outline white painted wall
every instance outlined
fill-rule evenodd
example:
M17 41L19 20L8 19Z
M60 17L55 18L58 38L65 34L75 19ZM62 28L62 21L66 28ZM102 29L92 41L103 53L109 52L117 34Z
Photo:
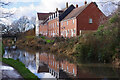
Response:
M39 24L38 15L36 13L36 23L35 32L36 36L39 36Z

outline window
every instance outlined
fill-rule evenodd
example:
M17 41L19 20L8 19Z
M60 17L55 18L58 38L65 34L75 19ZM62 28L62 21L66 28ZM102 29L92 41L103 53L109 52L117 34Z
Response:
M69 31L68 29L68 33L69 35Z
M59 22L57 22L57 27L59 27Z
M82 31L80 29L80 37L82 35Z
M67 20L67 24L68 26L68 22Z
M53 58L54 60L54 56L53 54Z
M73 29L71 29L71 37L73 37Z
M74 23L74 18L73 20L73 25Z
M62 64L62 70L63 68L63 62Z
M90 18L89 21L90 24L93 23L92 18Z
M74 67L73 70L73 74L75 74L74 71Z
M54 27L54 22L53 24L53 29Z
M54 60L53 62L53 67L54 65Z
M51 64L52 66L52 62L51 60Z
M76 33L76 30L74 28L74 33Z
M67 67L67 72L68 70L68 65Z
M58 29L57 31L57 35L59 33Z
M56 26L56 21L55 23L55 28Z
M68 34L67 33L67 29L66 32L66 38Z
M57 64L57 68L59 68L59 64Z

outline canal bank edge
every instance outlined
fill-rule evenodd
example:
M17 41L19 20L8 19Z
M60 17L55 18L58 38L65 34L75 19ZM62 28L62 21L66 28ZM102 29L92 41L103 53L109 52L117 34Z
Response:
M7 64L11 66L16 69L25 80L41 80L39 78L27 69L23 63L13 59L7 58L9 59L3 58L2 57L2 62Z

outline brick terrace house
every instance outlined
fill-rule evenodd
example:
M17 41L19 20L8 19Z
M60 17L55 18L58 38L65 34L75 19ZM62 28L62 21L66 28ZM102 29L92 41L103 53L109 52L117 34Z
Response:
M40 35L38 34L43 34L47 35L48 31L47 33L48 26L47 28L48 23L47 25L48 17L49 15L53 13L37 13L36 20L36 36Z
M56 60L55 56L51 54L43 53L41 54L39 54L39 61L42 63L47 64L49 69L49 73L50 73L55 77L57 78L61 78L63 74L61 73L61 69L62 70L67 73L68 73L73 76L76 77L78 73L77 70L77 65L69 62L65 60L60 61Z
M99 25L101 24L99 23L107 17L100 11L100 10L95 2L92 2L88 4L87 3L86 1L85 4L79 8L77 4L75 8L73 5L70 5L68 8L68 3L66 3L66 8L62 10L58 10L58 8L56 8L56 12L52 13L45 13L49 15L48 16L47 18L46 15L43 21L45 23L42 23L36 26L37 27L36 30L37 35L40 34L45 35L51 37L59 36L68 37L72 37L76 36L81 35L86 32L89 31L95 31L97 30ZM40 21L43 18L39 18L40 15L38 15L43 13L40 13L37 15Z

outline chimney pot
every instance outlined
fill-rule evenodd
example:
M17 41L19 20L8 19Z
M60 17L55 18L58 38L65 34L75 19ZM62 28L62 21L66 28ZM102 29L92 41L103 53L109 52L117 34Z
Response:
M76 4L76 8L78 8L78 4Z
M87 1L85 1L85 6L87 3Z
M56 8L56 11L58 11L58 8Z
M66 8L68 8L68 2L66 2Z

